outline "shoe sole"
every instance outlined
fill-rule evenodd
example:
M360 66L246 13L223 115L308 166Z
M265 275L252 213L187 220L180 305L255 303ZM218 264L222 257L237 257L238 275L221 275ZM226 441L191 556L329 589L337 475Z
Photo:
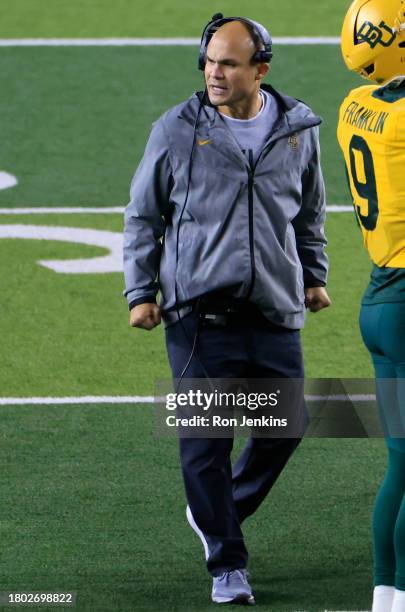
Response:
M234 598L216 597L212 597L212 601L219 604L228 603L243 605L255 605L255 600L253 595L251 596L247 596L242 594Z
M186 511L186 516L189 524L194 531L198 536L200 539L202 543L204 548L205 558L206 562L208 560L209 554L208 544L205 538L203 533L199 528L194 519L189 506L187 504Z

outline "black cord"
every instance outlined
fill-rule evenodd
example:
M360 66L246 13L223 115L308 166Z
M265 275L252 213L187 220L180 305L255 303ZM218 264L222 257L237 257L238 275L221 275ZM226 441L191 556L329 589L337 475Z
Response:
M196 141L196 133L201 112L203 107L207 92L206 86L200 100L199 107L193 130L193 134L192 145L189 158L188 178L187 185L186 194L181 212L179 218L176 236L176 252L175 275L175 308L181 328L185 337L191 348L191 352L180 377L178 386L179 386L189 366L194 355L195 354L204 374L208 380L211 380L204 365L200 359L196 350L200 325L199 314L200 298L197 298L196 312L197 314L197 326L192 342L185 328L180 314L177 285L177 272L179 256L179 236L181 224L187 203L189 194L192 172L193 155Z
M201 297L197 298L196 313L198 318L197 321L196 332L195 330L194 338L192 344L192 349L186 364L180 376L179 382L179 386L190 364L196 350L197 345L200 326L199 312L200 302L200 298ZM183 324L181 323L183 331L187 338L187 339L191 345L191 343Z
M177 314L180 320L180 314L178 308L177 274L178 261L179 257L179 236L181 224L187 203L188 199L191 180L192 172L192 161L195 145L196 138L196 134L199 118L202 110L207 88L205 88L203 95L199 102L199 107L197 115L194 126L193 132L192 145L189 158L188 171L188 177L187 184L186 193L184 201L180 215L176 235L176 251L175 274L175 301Z

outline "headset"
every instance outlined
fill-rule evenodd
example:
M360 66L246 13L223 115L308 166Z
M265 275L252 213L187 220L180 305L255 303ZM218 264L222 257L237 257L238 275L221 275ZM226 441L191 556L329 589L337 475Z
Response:
M223 13L218 13L213 16L211 21L205 27L202 34L199 52L198 63L198 69L204 71L206 62L206 53L208 45L212 36L220 27L226 23L234 21L238 21L247 25L252 29L256 39L262 43L264 49L260 50L256 50L250 61L261 63L269 63L273 57L272 48L272 39L268 31L260 24L247 18L241 17L232 17L224 18Z
M175 296L176 310L179 322L186 338L191 347L191 351L186 364L180 376L176 391L177 392L194 355L195 355L200 364L204 374L212 386L210 378L203 364L198 355L197 346L200 324L200 298L197 298L195 311L197 315L198 319L196 330L193 340L190 339L183 324L179 310L177 283L177 272L179 256L179 237L181 224L188 200L192 172L193 158L197 129L201 112L204 105L207 101L207 90L206 86L204 92L200 99L199 107L193 129L193 135L188 164L188 178L185 198L180 214L177 228L176 243L175 284ZM224 18L223 13L216 13L204 29L202 34L199 52L198 63L199 70L205 71L207 47L214 33L223 25L228 22L237 21L244 23L250 27L257 41L261 43L264 48L260 50L256 50L251 59L252 62L262 63L269 63L273 57L272 48L272 39L268 31L260 24L252 20L241 17L232 17Z

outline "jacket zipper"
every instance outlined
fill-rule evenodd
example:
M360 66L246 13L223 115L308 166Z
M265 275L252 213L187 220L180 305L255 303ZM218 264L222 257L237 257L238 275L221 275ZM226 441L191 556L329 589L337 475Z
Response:
M249 152L249 161L250 167L248 170L248 205L249 227L249 240L250 250L251 272L251 280L246 299L249 299L253 291L256 275L256 273L254 243L254 225L253 221L254 213L254 207L253 209L254 201L253 195L254 175L255 169L260 158L265 150L273 148L274 143L270 143L269 147L265 147L261 152L257 159L255 165L253 162L252 152Z
M253 211L253 195L254 173L254 168L248 169L248 205L249 227L250 260L251 262L251 280L246 299L249 299L252 293L256 275L255 264L254 241Z

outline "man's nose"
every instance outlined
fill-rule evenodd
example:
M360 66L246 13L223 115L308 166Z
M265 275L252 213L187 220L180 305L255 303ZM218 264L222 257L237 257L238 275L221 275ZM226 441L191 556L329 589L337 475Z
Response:
M223 71L221 66L217 63L213 63L211 67L211 77L218 78L218 79L223 78Z

